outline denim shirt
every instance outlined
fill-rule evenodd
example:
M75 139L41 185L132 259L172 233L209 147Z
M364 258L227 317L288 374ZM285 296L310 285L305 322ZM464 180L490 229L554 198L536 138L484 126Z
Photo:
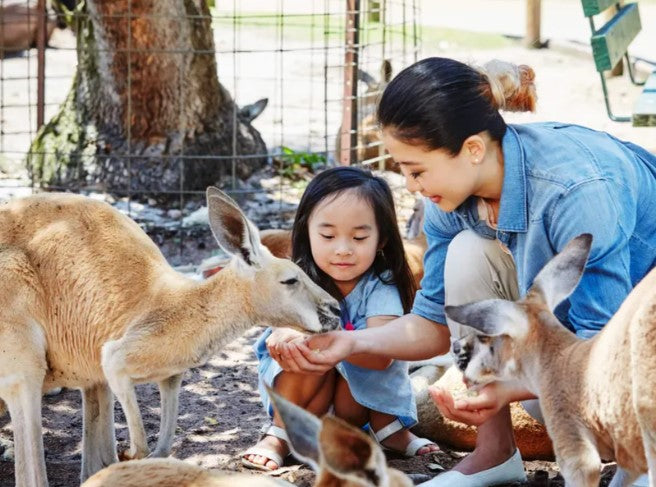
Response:
M471 229L483 237L499 240L508 247L515 261L520 293L524 295L543 266L573 238L581 233L591 233L593 237L592 249L582 279L570 297L556 308L556 317L583 338L593 335L605 325L631 290L656 264L656 156L633 144L621 141L605 133L574 125L558 123L538 123L521 125L509 125L502 141L504 160L504 177L496 231L489 227L484 219L479 218L475 196L471 197L450 214L428 201L424 226L429 245L424 258L425 274L415 300L412 312L440 324L446 324L444 312L444 267L447 248L452 238L464 229Z

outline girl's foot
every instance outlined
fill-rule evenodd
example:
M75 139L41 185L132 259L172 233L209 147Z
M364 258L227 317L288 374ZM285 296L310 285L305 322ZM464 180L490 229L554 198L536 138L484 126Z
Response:
M414 453L407 451L409 445L415 440L422 440L407 429L403 429L392 434L380 442L384 447L390 450L404 454L410 453L410 456L420 456L439 451L440 449L436 444L431 442L416 449Z
M275 470L281 467L285 458L290 452L287 441L277 436L266 434L257 444L245 451L242 455L242 464L248 468L270 471Z

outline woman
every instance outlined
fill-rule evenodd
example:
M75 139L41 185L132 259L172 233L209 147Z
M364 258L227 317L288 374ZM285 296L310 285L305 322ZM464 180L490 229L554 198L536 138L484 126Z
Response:
M285 349L294 369L318 373L350 353L372 353L405 360L416 360L447 352L450 340L469 333L443 315L445 303L454 305L494 297L516 300L524 294L543 265L577 235L591 232L594 244L582 280L572 296L555 311L562 323L582 338L591 337L603 327L633 287L656 263L656 157L638 146L618 140L608 134L573 125L560 123L506 125L498 110L530 110L535 104L532 69L496 61L478 69L447 58L428 58L405 69L386 88L377 111L385 146L402 171L409 191L418 191L433 203L427 206L425 228L429 246L424 259L425 275L410 314L389 322L384 327L352 333L335 332L315 337ZM517 482L525 478L520 457L514 445L508 403L532 398L530 393L497 383L485 387L476 399L462 400L456 405L448 392L432 390L432 396L442 413L451 418L479 426L476 449L448 473L431 480L427 485L480 486Z

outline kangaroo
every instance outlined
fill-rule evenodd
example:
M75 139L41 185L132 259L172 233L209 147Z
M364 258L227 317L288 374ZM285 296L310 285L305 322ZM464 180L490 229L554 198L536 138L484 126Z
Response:
M172 458L156 458L150 459L135 460L114 464L96 473L85 482L81 487L235 487L290 487L294 485L285 481L262 475L230 473L207 469Z
M302 460L308 463L317 474L314 487L409 487L413 485L410 479L401 472L387 467L384 453L376 441L357 428L339 419L329 415L320 420L310 413L288 401L269 389L274 406L283 419L292 451ZM261 475L236 474L227 472L211 471L170 458L137 460L112 465L100 471L86 481L82 487L229 487L236 485L243 487L271 487L292 486L288 482Z
M640 474L650 470L650 486L656 485L656 271L652 270L633 290L601 332L589 340L579 339L559 322L552 310L575 289L585 266L592 241L591 235L585 234L574 239L539 272L525 297L516 302L495 299L445 308L446 314L457 322L473 327L477 332L454 343L451 349L468 382L479 385L498 380L514 380L538 396L548 432L552 439L556 458L567 486L590 487L599 485L601 460L613 460L628 473L624 485L629 485Z
M268 388L272 403L282 420L288 437L291 450L298 458L307 463L317 474L314 487L408 487L414 484L404 473L388 467L383 450L373 438L354 426L331 415L325 415L321 420L299 406L292 403Z
M23 487L47 486L41 427L41 392L59 386L82 389L83 402L82 480L117 460L113 415L113 392L121 404L127 420L131 445L125 457L140 458L149 454L147 439L137 402L134 384L157 381L160 391L162 411L159 440L151 456L168 456L173 441L182 375L189 368L203 364L218 350L252 325L287 326L320 333L339 327L339 304L289 260L275 258L260 242L257 230L228 196L212 186L207 191L210 227L219 245L234 258L223 271L200 283L173 271L155 244L135 222L107 204L83 196L67 194L41 194L14 201L0 208L0 396L6 403L14 427L16 485Z

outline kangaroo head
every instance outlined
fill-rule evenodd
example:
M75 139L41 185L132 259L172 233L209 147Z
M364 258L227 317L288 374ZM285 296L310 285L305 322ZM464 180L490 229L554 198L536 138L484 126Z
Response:
M326 415L320 420L307 411L283 398L269 388L269 393L275 408L284 423L293 453L304 462L308 463L317 474L316 487L409 487L413 485L412 481L402 472L387 467L385 455L376 441L359 429L334 416Z
M312 332L325 332L339 328L340 310L337 301L313 281L291 260L274 257L261 243L258 230L248 219L234 201L228 195L211 186L207 191L208 210L210 226L217 241L222 249L233 256L237 270L251 285L252 293L251 300L255 313L272 326L286 326Z
M457 306L446 306L445 311L448 317L473 329L471 333L453 342L451 352L466 381L478 385L500 380L511 380L517 378L521 367L521 357L532 328L551 325L562 326L553 314L555 307L569 296L577 286L585 266L592 242L592 235L582 234L569 242L562 251L551 259L537 275L525 298L516 302L498 299L493 299Z

